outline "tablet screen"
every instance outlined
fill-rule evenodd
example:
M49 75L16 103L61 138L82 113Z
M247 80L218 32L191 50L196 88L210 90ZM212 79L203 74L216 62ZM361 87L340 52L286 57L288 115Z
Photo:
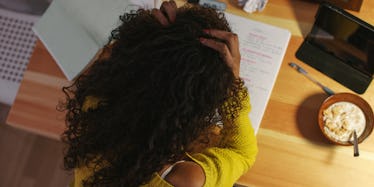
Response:
M374 30L372 26L360 23L356 20L350 18L345 14L326 7L319 8L319 11L315 23L311 32L308 37L309 42L327 52L335 56L356 69L365 74L372 76L374 72Z

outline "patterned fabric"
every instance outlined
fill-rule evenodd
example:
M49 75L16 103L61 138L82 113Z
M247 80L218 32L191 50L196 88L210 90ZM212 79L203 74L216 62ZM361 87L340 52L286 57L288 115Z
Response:
M19 87L21 81L23 77L23 74L27 66L35 44L36 37L32 30L32 27L39 17L15 12L0 8L0 102L8 105L12 105Z

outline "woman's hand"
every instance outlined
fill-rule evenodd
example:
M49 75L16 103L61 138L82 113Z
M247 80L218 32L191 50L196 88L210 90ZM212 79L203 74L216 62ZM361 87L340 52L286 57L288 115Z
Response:
M239 43L238 36L234 33L220 30L210 29L209 30L205 30L206 33L224 42L219 41L214 39L200 38L200 42L204 45L209 47L217 51L221 54L222 57L228 65L228 66L232 68L233 73L236 78L239 78L240 64L241 57L239 49Z
M156 18L162 25L167 26L174 22L176 18L177 5L176 4L174 0L169 0L171 1L164 1L161 6L160 9L152 9L152 13Z

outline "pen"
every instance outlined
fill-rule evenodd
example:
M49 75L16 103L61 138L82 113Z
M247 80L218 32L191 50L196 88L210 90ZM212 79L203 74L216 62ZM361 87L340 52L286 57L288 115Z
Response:
M289 65L297 70L297 71L305 76L310 80L319 86L329 95L334 95L334 92L330 89L327 87L323 85L319 82L313 78L308 74L306 70L305 70L295 63L291 62L290 61Z

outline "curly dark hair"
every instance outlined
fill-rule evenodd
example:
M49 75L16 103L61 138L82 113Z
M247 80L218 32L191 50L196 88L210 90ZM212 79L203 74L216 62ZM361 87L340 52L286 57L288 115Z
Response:
M121 25L113 31L110 41L103 49L110 55L102 55L82 74L69 86L62 88L67 97L62 106L67 111L66 118L67 128L62 136L62 140L68 145L64 157L64 166L68 170L85 166L91 168L93 172L92 176L83 182L84 186L137 186L149 182L155 172L160 171L165 164L172 163L184 157L187 146L212 125L210 120L217 108L225 120L231 120L236 117L240 109L241 99L239 95L240 83L234 76L231 69L223 60L218 52L208 47L202 45L199 41L199 37L208 37L203 30L213 28L227 31L231 30L223 14L212 9L189 5L178 9L175 23L164 27L148 10L141 10L134 14L125 14L120 17ZM98 100L94 107L86 108L87 100L94 100ZM229 99L231 104L226 105Z

